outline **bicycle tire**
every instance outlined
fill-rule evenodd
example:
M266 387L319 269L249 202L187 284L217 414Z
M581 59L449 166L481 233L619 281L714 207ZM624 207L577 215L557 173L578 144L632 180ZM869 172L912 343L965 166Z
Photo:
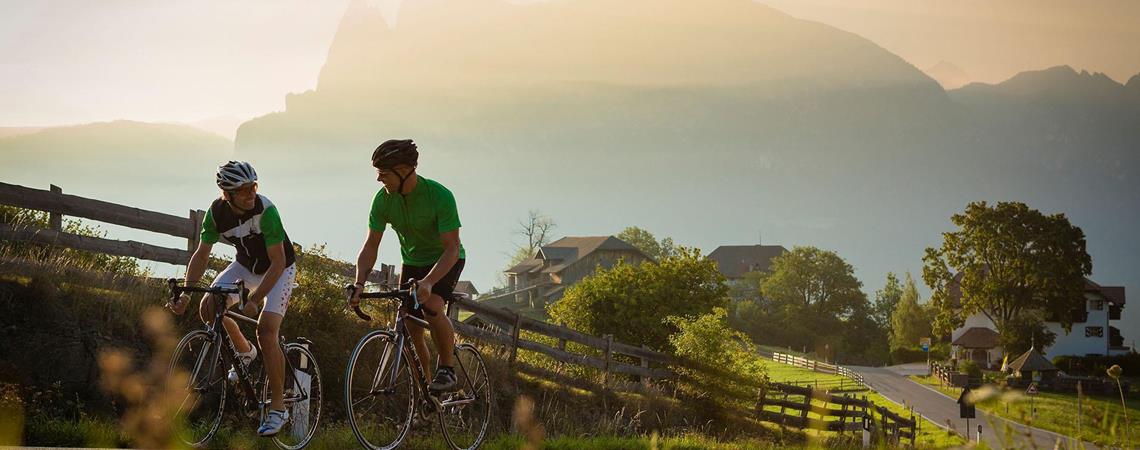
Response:
M408 437L415 411L416 393L410 364L406 361L397 361L395 357L398 348L394 333L387 330L376 330L361 338L350 357L346 370L345 383L345 401L349 425L361 446L371 450L389 450L400 446ZM392 364L398 364L395 380L390 377Z
M211 333L201 330L190 332L180 340L173 353L167 376L167 396L183 396L177 411L173 411L173 420L172 425L179 440L186 445L196 448L202 448L219 430L225 407L227 386L226 371L221 362L219 340L209 338ZM185 377L185 383L178 383L181 377ZM191 401L190 409L186 409L187 401ZM214 365L211 371L210 360Z
M277 447L284 450L297 450L305 447L314 436L322 414L323 388L319 367L316 358L309 349L299 343L291 343L284 346L285 367L294 369L292 374L285 374L284 387L285 387L286 407L290 414L288 422L272 439ZM261 411L263 420L269 404L268 374L264 373L262 381L260 395L262 407ZM304 401L290 401L290 397L300 395L300 391L305 391L308 398ZM308 377L307 382L303 377Z
M492 399L492 388L483 358L476 347L470 344L456 345L454 362L457 380L459 384L456 391L440 394L440 407L438 411L440 426L446 441L454 450L473 450L478 448L486 437L491 415Z

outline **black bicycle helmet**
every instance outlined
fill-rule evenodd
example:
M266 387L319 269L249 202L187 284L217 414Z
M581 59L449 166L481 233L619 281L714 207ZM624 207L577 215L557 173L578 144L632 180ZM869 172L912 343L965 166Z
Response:
M410 139L404 140L390 140L386 141L376 148L372 155L372 165L377 168L384 169L390 169L398 165L405 164L416 168L418 160L418 152L416 144Z

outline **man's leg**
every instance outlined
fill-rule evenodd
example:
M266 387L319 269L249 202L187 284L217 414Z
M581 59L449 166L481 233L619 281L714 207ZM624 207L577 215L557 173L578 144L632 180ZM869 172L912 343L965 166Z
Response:
M242 353L248 353L252 348L252 344L245 338L238 325L233 319L223 316L222 324L234 345L237 352ZM202 321L212 327L212 322L215 314L213 302L210 294L204 294L200 302L200 306L199 310Z
M410 323L407 320L405 323L414 346L420 358L420 362L424 376L430 378L432 374L429 356L430 356L424 337L424 329L417 324ZM433 340L435 334L433 331Z
M267 311L263 311L259 318L257 330L257 337L264 356L264 363L268 375L271 400L271 409L280 411L285 409L283 401L284 367L284 357L278 343L278 335L283 316L277 313Z
M439 367L453 367L453 356L455 341L454 330L450 320L446 315L446 305L443 299L438 295L433 293L424 304L425 307L435 312L434 316L425 313L425 318L429 323L431 330L431 335L439 356Z

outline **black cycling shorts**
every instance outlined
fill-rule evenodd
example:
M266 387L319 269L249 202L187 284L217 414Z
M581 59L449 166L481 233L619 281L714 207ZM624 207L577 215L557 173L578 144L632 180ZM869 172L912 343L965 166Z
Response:
M465 263L465 259L459 259L445 276L432 286L432 293L443 298L446 304L453 301L453 292L455 287L458 282ZM434 266L417 266L403 265L401 270L400 281L400 285L403 286L411 279L421 280L426 277ZM423 318L422 311L414 311L413 314L418 317ZM444 311L436 311L437 315Z

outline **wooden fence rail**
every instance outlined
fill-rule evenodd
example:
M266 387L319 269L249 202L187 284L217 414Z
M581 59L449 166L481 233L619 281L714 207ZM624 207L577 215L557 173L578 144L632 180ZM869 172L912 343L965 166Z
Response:
M846 367L812 360L807 358L779 352L772 353L772 359L777 362L808 369L818 372L845 376L864 388L870 389L870 387L861 374ZM841 386L844 390L847 386Z
M51 185L50 190L41 190L0 182L0 204L25 209L49 212L49 230L20 225L0 223L0 240L29 242L34 243L166 263L174 265L185 265L198 245L200 226L205 215L204 211L191 209L186 217L140 209L99 200L64 194L59 186ZM187 239L186 249L169 248L135 241L115 240L67 233L63 230L61 218L66 215ZM380 270L373 271L368 278L371 282L390 283L395 267L382 265ZM336 262L345 276L355 276L355 268L343 263Z
M835 395L808 387L772 382L760 390L756 406L756 414L760 420L796 428L835 432L867 431L884 443L896 446L908 439L913 448L917 431L917 420L913 417L905 418L869 400L864 396L858 398L847 395Z
M667 379L676 377L676 372L665 367L684 363L671 355L615 341L610 337L598 337L570 329L564 326L555 325L524 317L515 312L469 300L460 300L456 302L459 308L453 308L452 315L458 315L458 309L463 309L482 316L495 324L509 324L502 333L455 321L456 331L466 335L490 340L510 347L512 355L520 349L538 352L561 362L585 366L603 371L607 377L612 373L633 375L648 379ZM521 338L518 332L524 330L564 342L558 348ZM573 342L599 350L600 356L576 354L565 350L565 342ZM628 364L614 360L614 355L620 354L639 360L640 364Z

